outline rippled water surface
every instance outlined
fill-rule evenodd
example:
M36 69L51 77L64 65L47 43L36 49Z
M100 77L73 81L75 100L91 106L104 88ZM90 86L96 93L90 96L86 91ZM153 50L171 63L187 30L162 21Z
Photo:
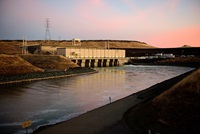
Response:
M149 87L157 83L161 82L165 80L189 71L194 68L181 67L159 66L135 66L131 65L129 66L120 67L100 68L96 68L100 73L78 76L56 79L37 81L25 83L18 84L6 85L0 87L0 133L22 133L26 132L21 127L22 122L29 120L32 120L32 124L28 131L32 131L40 126L57 123L71 118L86 112L90 110L101 106L109 103L109 97L111 97L113 102L131 94L139 91Z

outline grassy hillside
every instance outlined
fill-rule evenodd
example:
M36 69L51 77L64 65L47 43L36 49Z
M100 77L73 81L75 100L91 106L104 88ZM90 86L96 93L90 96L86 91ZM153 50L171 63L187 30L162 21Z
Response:
M82 40L81 42L81 46L84 47L88 47L101 48L105 48L105 44L109 42L110 49L111 48L153 48L153 47L144 42L134 41L118 40ZM53 40L49 42L45 41L32 41L29 43L33 44L37 43L43 45L47 45L59 47L71 46L72 44L71 40L65 40L59 41Z
M117 40L87 40L89 41L84 41L82 42L82 46L85 46L101 48L105 48L106 43L110 42L109 43L109 47L112 48L154 48L146 43L137 41L133 41Z
M180 129L183 129L190 130L188 129L197 130L200 132L200 69L198 69L198 70L178 83L170 89L154 99L150 105L155 111L156 112L158 121L172 127Z
M78 65L66 58L62 56L56 56L40 55L21 55L22 58L34 65L38 67L43 69L60 70L64 70L70 68L79 67Z
M23 44L17 41L0 41L0 54L21 54L22 51L20 47L18 47L22 45Z
M151 101L143 104L139 106L134 109L130 110L127 121L131 128L139 134L148 133L149 129L153 133L157 132L163 134L177 134L200 133L200 68L176 84L168 90L158 96Z
M12 75L25 74L30 73L43 72L43 69L39 68L35 66L34 66L21 58L21 57L15 55L13 56L0 54L0 75Z

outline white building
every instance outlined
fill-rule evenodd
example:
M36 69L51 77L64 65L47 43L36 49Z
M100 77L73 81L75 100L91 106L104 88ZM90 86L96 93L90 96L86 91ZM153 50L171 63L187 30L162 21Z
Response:
M125 58L125 50L111 49L105 49L89 48L85 48L71 47L68 47L64 48L57 48L57 55L62 55L69 58Z
M72 39L72 46L81 46L81 40L76 38Z

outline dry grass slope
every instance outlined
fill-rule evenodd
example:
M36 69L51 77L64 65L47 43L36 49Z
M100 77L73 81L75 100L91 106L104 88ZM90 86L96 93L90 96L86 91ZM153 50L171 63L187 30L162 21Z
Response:
M78 65L68 59L63 56L56 56L40 55L21 55L22 58L34 65L38 67L43 69L60 70L64 70L70 68L79 67Z
M21 50L20 46L22 46L22 40L10 41L11 40L6 41L6 40L4 41L0 41L0 54L21 54ZM135 41L127 41L113 40L109 40L110 48L153 48L153 47L143 42ZM69 39L68 41L66 40L59 41L53 40L50 42L45 41L41 40L38 40L34 41L28 41L28 45L35 44L39 44L45 46L63 47L71 46L72 44L72 43ZM105 48L105 42L108 40L83 40L81 43L82 47L86 47L101 48Z
M21 48L19 47L20 45L20 43L16 41L12 41L8 42L4 41L0 41L0 54L20 54L21 52Z
M129 110L125 117L128 124L133 131L138 134L145 134L149 132L150 129L151 133L170 134L200 134L200 69L194 71L194 72L183 79L179 77L169 80L167 86L164 82L161 86L157 85L157 89L159 90L165 89L169 85L173 83L180 78L182 79L182 80L177 83L169 89L159 95L152 100L139 105L136 107Z
M9 55L0 54L0 65L1 63L0 70L0 75L14 75L23 74L39 72L43 72L43 69L37 68L39 67L34 66L26 61L24 60L20 57L16 55L11 56Z
M143 42L131 41L124 41L110 40L109 43L109 47L112 48L153 48L153 47ZM105 45L106 41L102 40L98 41L84 41L82 42L82 46L89 47L104 48L105 48Z
M169 126L176 128L183 128L188 130L191 129L196 131L196 130L200 131L200 69L199 69L178 83L170 89L154 99L151 104L152 108L153 109L154 109L158 117L158 120L163 123Z

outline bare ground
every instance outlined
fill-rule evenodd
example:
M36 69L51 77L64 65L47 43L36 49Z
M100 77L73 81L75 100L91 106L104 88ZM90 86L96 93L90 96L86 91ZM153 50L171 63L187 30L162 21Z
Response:
M31 64L20 57L16 55L8 55L0 54L0 75L14 75L23 74L39 72L43 72L43 69L37 67Z
M70 68L79 67L77 64L71 61L63 56L59 56L43 55L20 55L21 57L27 61L35 66L36 66L43 69L58 70L66 70Z

